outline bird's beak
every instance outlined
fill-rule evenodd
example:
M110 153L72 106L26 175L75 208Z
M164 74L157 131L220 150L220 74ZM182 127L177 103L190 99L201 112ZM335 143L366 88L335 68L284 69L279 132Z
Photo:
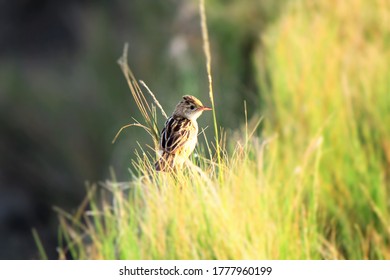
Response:
M208 111L213 109L210 107L204 106L200 108L202 111Z

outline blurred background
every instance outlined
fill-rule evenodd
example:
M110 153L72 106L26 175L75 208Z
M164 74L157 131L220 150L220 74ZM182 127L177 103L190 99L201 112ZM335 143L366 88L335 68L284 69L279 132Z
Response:
M124 131L115 144L110 144L119 128L139 116L124 78L117 63L125 42L129 43L129 64L138 79L144 80L160 101L168 114L172 111L183 94L194 94L208 105L207 81L199 22L198 1L172 0L95 1L89 0L28 0L12 1L0 0L0 259L33 259L39 256L30 230L36 227L50 258L56 258L58 226L54 205L72 213L84 198L87 183L103 181L111 178L109 170L113 168L118 180L130 180L129 170L137 141L145 141L146 137L141 129L134 128ZM242 101L246 99L251 110L259 104L257 94L251 57L261 31L276 15L279 1L232 1L215 0L206 2L213 55L213 68L217 106L224 109L217 112L222 126L237 128L244 118ZM199 120L203 127L211 124L211 114Z
M12 1L0 0L0 259L33 259L39 257L31 232L36 227L50 258L57 258L58 221L53 205L72 212L80 205L88 184L111 179L110 167L120 181L130 180L131 159L138 142L143 143L147 137L142 129L132 128L125 130L114 145L110 143L120 127L132 121L131 117L140 118L117 62L125 42L129 43L129 64L137 78L143 80L155 94L169 115L183 94L193 94L209 105L208 89L198 11L198 0L134 0L130 1L54 0L26 0ZM357 0L347 1L325 0L207 0L206 5L211 43L215 101L219 124L231 131L238 129L244 120L244 99L247 103L249 118L256 115L264 116L263 135L279 134L281 169L287 174L300 170L297 165L314 137L322 136L323 149L317 181L321 186L320 219L325 221L321 231L348 258L377 258L386 256L375 248L381 247L387 253L390 240L388 228L390 180L390 2L386 0ZM354 255L356 227L366 250L365 255ZM211 113L200 118L200 127L212 126ZM210 139L213 134L210 128L206 130Z

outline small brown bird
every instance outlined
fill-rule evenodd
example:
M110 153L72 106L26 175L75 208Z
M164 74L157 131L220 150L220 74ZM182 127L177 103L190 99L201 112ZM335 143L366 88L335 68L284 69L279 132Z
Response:
M195 148L197 142L198 128L197 119L205 110L212 110L212 108L204 106L196 97L187 95L177 104L171 117L168 118L163 129L161 134L159 151L160 159L155 164L156 171L171 171L181 167L188 158Z

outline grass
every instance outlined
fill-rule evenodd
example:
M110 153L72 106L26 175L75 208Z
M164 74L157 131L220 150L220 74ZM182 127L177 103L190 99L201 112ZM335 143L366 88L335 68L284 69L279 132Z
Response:
M272 162L273 154L266 155L269 147L277 146L277 142L271 139L268 144L255 138L247 143L237 144L234 155L223 159L224 166L222 176L224 184L220 184L219 175L216 169L216 158L212 161L202 157L197 159L200 168L190 166L182 173L176 175L152 172L151 161L140 156L136 163L140 174L130 183L121 184L112 182L105 185L104 198L100 200L93 199L83 221L69 217L72 227L67 224L65 217L61 218L70 252L74 258L111 259L218 259L289 258L294 253L296 258L318 258L317 248L316 217L317 197L315 188L308 192L302 190L314 184L315 178L310 175L316 172L317 164L307 168L306 175L293 176L284 181L279 180L277 168ZM304 158L305 161L318 161L320 146L315 146L308 150ZM294 193L297 185L302 191Z
M355 0L348 3L337 3L330 1L292 1L281 19L263 38L266 46L266 52L258 51L256 59L259 71L259 83L262 88L268 122L263 135L278 133L281 142L280 159L284 158L283 167L293 168L295 161L314 136L319 135L323 136L323 152L317 173L320 195L319 207L320 231L327 242L331 242L337 251L336 257L357 259L390 258L389 241L390 234L389 197L390 175L389 171L390 109L389 81L390 69L388 62L390 58L389 30L390 7L387 1L375 1Z
M390 259L390 206L389 202L390 168L390 101L388 77L390 77L389 4L385 1L352 0L347 3L321 0L315 2L302 0L289 3L278 20L268 29L254 58L264 111L261 131L257 131L258 119L247 121L242 130L230 135L220 132L218 144L205 138L205 146L200 146L185 170L176 174L158 173L153 170L154 149L141 146L133 163L135 170L129 182L120 183L113 180L104 184L103 188L92 187L85 202L76 215L61 213L61 240L66 241L60 250L60 259L69 254L78 259ZM125 71L133 96L139 96L137 103L144 117L144 123L138 122L137 126L145 127L156 143L156 127L157 109L147 101L133 75Z

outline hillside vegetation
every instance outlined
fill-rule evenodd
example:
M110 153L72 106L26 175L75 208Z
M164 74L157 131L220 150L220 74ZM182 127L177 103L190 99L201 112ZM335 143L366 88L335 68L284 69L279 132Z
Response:
M192 165L175 175L153 172L154 152L141 144L135 164L136 170L128 183L107 182L104 188L98 191L93 187L85 203L75 215L61 214L61 238L64 242L59 258L65 258L69 252L73 258L91 259L390 259L390 82L390 2L382 0L320 1L301 0L288 2L278 17L260 37L259 43L252 57L256 70L256 79L262 108L258 113L262 118L254 118L244 124L242 130L229 134L221 133L219 146L215 145L213 139L206 139L192 158ZM217 161L215 149L220 149L221 161ZM215 110L224 110L216 105Z

